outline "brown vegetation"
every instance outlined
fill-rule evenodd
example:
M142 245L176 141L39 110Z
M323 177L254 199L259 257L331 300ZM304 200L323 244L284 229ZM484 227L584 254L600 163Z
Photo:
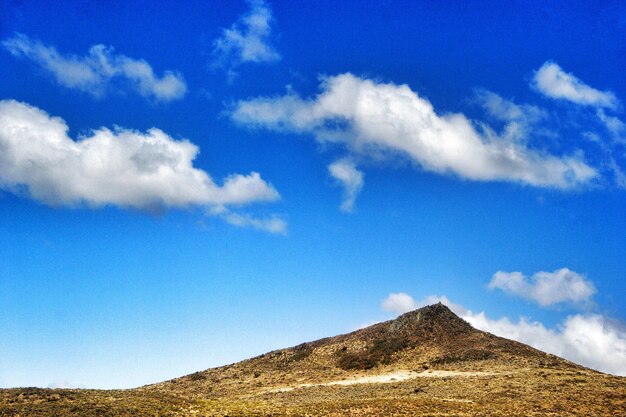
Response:
M0 416L177 416L318 415L341 416L423 415L456 416L626 416L626 379L593 371L519 343L476 330L440 303L405 314L396 319L350 333L275 351L231 365L199 372L169 381L132 390L59 390L25 389L0 390Z

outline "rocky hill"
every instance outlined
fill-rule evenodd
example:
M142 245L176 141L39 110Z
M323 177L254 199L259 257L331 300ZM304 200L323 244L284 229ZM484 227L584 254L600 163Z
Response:
M348 334L327 338L272 352L231 365L215 368L156 384L123 391L69 390L0 390L0 415L95 415L231 415L412 415L471 416L556 415L606 416L626 415L626 379L596 372L516 342L475 329L440 303L407 313L393 320L377 324Z

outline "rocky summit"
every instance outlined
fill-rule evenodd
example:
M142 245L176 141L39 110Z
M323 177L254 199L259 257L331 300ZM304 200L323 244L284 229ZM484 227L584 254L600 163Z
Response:
M626 416L626 378L603 374L516 342L475 329L441 303L406 313L393 320L376 324L347 334L326 338L271 352L230 365L206 370L164 382L128 390L73 390L32 388L0 390L0 416L246 416L250 415L331 416L582 416Z

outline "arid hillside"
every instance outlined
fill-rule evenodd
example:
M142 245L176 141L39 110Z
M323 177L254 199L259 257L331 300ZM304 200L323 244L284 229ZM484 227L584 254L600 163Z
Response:
M0 391L0 416L60 415L93 416L169 415L174 416L295 415L345 415L366 416L394 415L455 416L615 416L626 415L626 378L602 374L532 348L526 345L476 330L440 303L409 312L393 320L378 324L344 335L327 338L272 352L237 363L196 373L172 380L131 390L66 390L16 389Z

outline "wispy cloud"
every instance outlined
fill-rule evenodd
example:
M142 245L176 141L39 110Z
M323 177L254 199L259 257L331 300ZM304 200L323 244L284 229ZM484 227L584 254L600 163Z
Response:
M475 89L475 100L486 112L491 117L505 123L501 136L513 141L518 140L523 141L527 140L531 133L536 129L538 124L548 118L548 112L536 106L527 104L518 104L510 100L506 99L495 93L484 89Z
M181 74L173 71L165 71L162 77L156 76L150 64L141 59L134 59L114 52L114 48L99 44L91 47L85 56L63 55L53 47L19 33L14 36L2 42L3 47L16 57L22 57L30 60L52 75L57 82L64 87L76 89L98 97L116 89L128 89L133 90L144 97L164 102L182 98L187 90L186 84Z
M252 216L248 214L235 213L227 210L218 214L228 223L238 227L248 227L274 234L281 234L283 235L287 233L287 224L285 220L275 215L268 217L261 218Z
M329 174L344 188L344 199L340 207L343 212L353 212L356 198L363 186L363 173L357 169L353 161L349 159L340 159L330 164L328 167Z
M476 328L503 337L515 340L597 370L618 375L626 376L626 332L624 326L609 317L597 314L577 314L566 317L557 327L552 329L539 322L521 318L516 322L504 317L497 319L491 319L484 312L474 313L451 301L445 296L429 296L418 302L406 293L391 293L382 303L383 310L399 314L430 304L441 302Z
M475 95L477 100L491 116L503 121L522 121L526 124L531 124L547 117L547 112L537 106L526 104L517 104L510 100L508 100L493 92L483 89L475 89Z
M613 139L616 139L623 144L626 142L626 123L614 116L607 115L603 109L598 109L596 113L597 117L603 124L612 136Z
M552 272L539 271L528 277L519 272L509 272L499 271L494 274L488 286L489 289L499 289L508 294L535 301L542 306L548 306L563 303L585 304L589 302L596 292L594 284L581 275L567 268L563 268Z
M479 128L462 114L438 114L430 103L407 86L376 82L347 73L322 79L320 94L311 99L304 99L293 93L280 97L262 97L238 102L231 114L234 121L242 125L265 128L277 131L311 134L320 142L344 144L350 152L375 160L383 158L390 160L408 159L425 170L442 174L453 174L461 178L479 181L511 181L539 187L573 188L589 182L597 176L596 170L585 162L579 154L565 155L553 155L528 147L524 142L505 135L498 135L483 124L483 128Z
M239 18L231 27L223 30L222 35L213 42L213 65L227 69L231 77L236 75L235 70L238 66L244 63L272 63L280 60L281 56L272 44L271 39L271 26L273 19L272 11L268 4L262 0L249 0L250 10Z
M47 388L52 389L74 389L79 388L83 389L87 387L80 385L75 385L65 380L59 380L61 381L56 381L52 382L47 385Z
M566 72L556 63L552 61L547 61L536 71L531 84L534 88L544 95L551 98L569 101L581 105L616 109L620 104L615 95L610 91L601 91L589 86L572 74Z
M29 196L37 201L54 206L114 206L148 210L201 206L220 208L237 207L251 203L276 201L281 197L274 187L262 179L259 173L253 172L247 175L234 174L225 178L221 185L215 182L208 173L192 166L199 148L187 140L176 140L161 130L153 128L144 133L119 127L113 130L99 128L75 141L67 135L68 127L62 119L50 116L39 108L11 100L1 100L0 108L0 188ZM272 228L276 229L280 226L275 223Z
M588 117L580 124L585 125L594 124L594 117L603 127L606 132L583 132L582 136L592 140L600 150L601 156L601 164L608 177L612 177L615 185L621 188L626 188L626 174L622 167L625 154L623 149L626 144L626 123L617 117L606 112L621 111L621 103L612 91L601 91L588 85L570 73L566 73L559 65L552 61L547 61L535 74L530 86L549 98L568 101L591 110L586 113L582 113L583 117Z

